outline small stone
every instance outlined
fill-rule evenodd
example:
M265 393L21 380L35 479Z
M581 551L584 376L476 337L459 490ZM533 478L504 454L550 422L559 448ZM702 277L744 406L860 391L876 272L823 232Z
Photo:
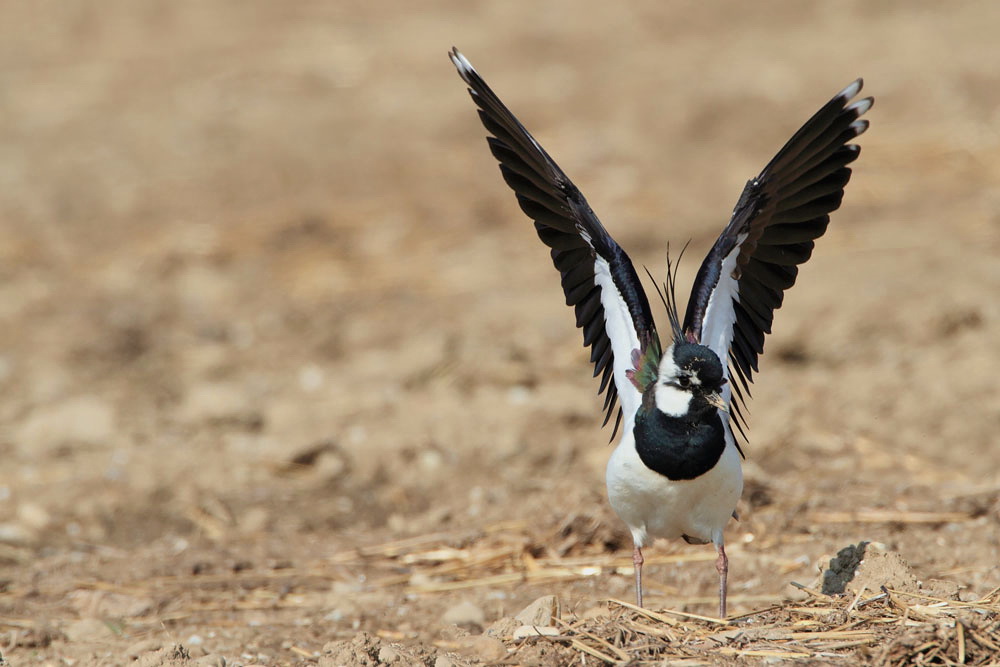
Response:
M198 658L193 661L193 663L202 667L226 667L226 660L222 655L209 654Z
M363 606L353 599L344 595L333 595L331 598L332 603L324 617L324 620L338 623L350 624L362 617L363 613Z
M186 421L195 422L253 422L256 416L253 406L244 388L234 383L220 382L203 382L192 387L185 396L178 410L179 416Z
M115 418L114 409L110 403L91 394L69 398L58 403L41 407L32 412L18 430L17 439L25 446L40 447L49 450L69 444L105 444L113 437L115 428Z
M105 591L81 589L71 592L68 597L71 604L82 616L101 618L119 618L141 616L147 614L155 605L153 598L140 598L125 594Z
M720 632L709 635L705 638L722 645L728 644L745 634L745 629L737 629Z
M115 635L106 623L96 618L84 618L70 623L64 630L67 640L72 643L105 641L113 638Z
M514 617L520 624L529 626L533 625L544 626L548 626L552 625L553 618L558 617L559 613L559 607L557 598L553 595L547 595L539 598L526 607Z
M437 634L439 639L446 642L459 643L473 636L478 636L479 633L471 633L468 628L455 625L446 625L441 628Z
M866 549L869 543L864 541L854 545L849 545L840 550L835 557L830 560L828 569L823 572L822 592L827 595L834 595L844 593L848 583L852 581L856 575L861 562L865 557Z
M435 658L434 667L457 667L456 663L445 655L440 655Z
M473 603L468 601L464 601L449 608L442 617L442 622L446 624L451 624L461 626L477 626L481 628L485 623L485 615L482 609Z
M269 511L262 507L252 507L247 510L237 522L241 531L248 534L253 534L263 532L267 529L271 516Z
M533 394L532 390L528 387L520 385L509 388L507 395L507 400L510 405L518 406L527 404L531 401Z
M324 383L324 374L322 368L315 364L308 364L300 369L298 374L299 384L303 391L311 393L320 390Z
M483 634L499 639L510 639L516 629L523 624L511 617L501 617L488 626Z
M191 660L201 658L209 654L203 645L198 645L196 646L191 646L188 650L190 654Z
M460 642L460 653L478 658L482 662L486 664L496 663L505 660L508 656L508 652L506 647L500 640L484 635L466 638Z
M392 664L398 662L400 659L400 654L395 649L388 645L384 645L379 649L378 656L379 662L385 664Z
M125 652L125 656L133 661L143 654L159 650L163 645L163 640L154 638L139 641L129 646Z
M17 512L17 517L22 524L34 531L39 531L45 529L51 522L51 515L45 508L35 503L30 502L26 502L19 505Z
M0 543L12 544L16 545L29 543L33 539L34 534L21 524L12 522L0 523Z
M420 453L418 460L420 466L424 472L431 473L440 469L444 463L444 458L440 452L434 449L426 449Z
M179 667L182 665L187 664L190 659L190 655L183 645L179 644L173 644L164 647L154 652L150 652L142 655L134 663L135 667Z
M524 625L515 630L512 636L514 641L519 641L529 637L546 636L552 637L560 635L560 630L552 626L546 626Z

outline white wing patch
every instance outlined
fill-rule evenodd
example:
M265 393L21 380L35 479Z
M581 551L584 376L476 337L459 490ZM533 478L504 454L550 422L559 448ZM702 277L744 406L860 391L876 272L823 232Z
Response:
M733 275L740 249L747 236L744 232L738 236L736 245L723 260L718 283L711 293L703 321L701 343L714 351L722 363L725 378L729 379L729 350L733 340L736 317L734 302L739 302L739 288L737 279ZM728 404L731 398L731 384L726 382L721 391L724 400Z
M641 403L642 397L625 373L631 368L631 355L633 350L639 349L640 345L634 323L626 303L614 282L609 265L605 259L595 253L595 273L594 282L600 289L600 296L605 318L605 330L610 341L613 355L613 377L618 393L626 424L630 423Z

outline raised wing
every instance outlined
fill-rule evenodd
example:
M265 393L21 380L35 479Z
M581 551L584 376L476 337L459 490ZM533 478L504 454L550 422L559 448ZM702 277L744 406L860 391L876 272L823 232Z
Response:
M533 220L539 237L551 250L552 261L559 271L567 305L574 306L577 326L583 329L584 345L591 347L591 360L595 365L594 376L602 375L599 392L605 392L605 425L615 411L617 395L621 398L622 409L631 417L641 404L641 394L629 378L633 350L646 351L657 337L649 303L630 259L607 232L578 189L495 94L461 53L454 48L449 55L479 109L480 119L489 133L488 142L505 180L514 192L523 211ZM615 426L616 432L623 416L619 409Z
M868 129L868 122L859 118L874 104L871 97L850 103L863 87L860 78L839 93L799 129L756 178L748 182L734 210L732 218L699 269L687 307L683 328L686 336L712 348L722 360L727 357L741 383L730 382L739 401L734 402L734 422L740 431L754 373L758 370L758 355L763 352L765 334L770 333L774 310L781 306L784 292L795 283L799 265L810 259L815 240L826 232L830 213L840 206L852 170L847 166L859 156L860 146L847 143Z

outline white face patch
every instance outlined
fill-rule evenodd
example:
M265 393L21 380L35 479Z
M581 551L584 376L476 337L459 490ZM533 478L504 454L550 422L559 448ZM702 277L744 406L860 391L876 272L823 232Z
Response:
M674 417L682 417L687 414L692 397L692 393L678 388L674 386L664 385L661 379L656 385L654 396L657 409L669 416Z
M658 377L660 381L666 380L671 381L675 380L680 369L676 365L673 360L674 345L672 343L662 354L658 370Z
M680 370L673 361L673 344L663 354L658 371L658 376L654 393L655 402L657 409L671 417L681 417L687 414L692 397L692 392L667 383L676 383Z

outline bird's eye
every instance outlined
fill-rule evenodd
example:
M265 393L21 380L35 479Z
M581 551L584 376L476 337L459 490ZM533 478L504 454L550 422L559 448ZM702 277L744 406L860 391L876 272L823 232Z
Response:
M678 378L678 382L681 387L687 389L690 385L690 378L686 376L682 376Z

